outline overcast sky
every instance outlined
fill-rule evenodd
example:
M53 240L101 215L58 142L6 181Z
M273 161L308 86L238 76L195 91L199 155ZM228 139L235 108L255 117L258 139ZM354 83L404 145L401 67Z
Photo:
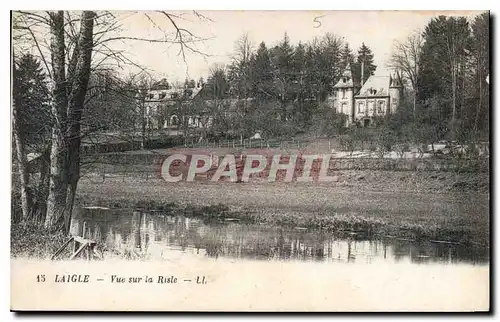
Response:
M210 39L195 44L197 49L210 56L206 57L187 51L186 65L178 54L179 47L176 45L130 42L115 45L127 51L134 61L153 70L154 76L158 78L165 77L170 81L183 80L187 77L195 79L208 76L209 68L215 63L228 63L234 50L235 41L246 32L256 46L264 40L269 48L280 41L287 31L292 43L307 42L328 32L345 38L354 50L363 42L373 50L375 62L378 67L378 73L385 65L395 40L403 40L414 30L422 30L431 18L443 13L447 15L465 15L471 18L481 12L399 11L200 11L207 19L197 17L190 12L173 12L177 15L181 14L182 18L176 20L180 27L188 29L198 37ZM159 38L163 35L158 29L173 30L171 25L159 12L147 15L158 25L154 26L145 14L123 14L123 27L129 36Z

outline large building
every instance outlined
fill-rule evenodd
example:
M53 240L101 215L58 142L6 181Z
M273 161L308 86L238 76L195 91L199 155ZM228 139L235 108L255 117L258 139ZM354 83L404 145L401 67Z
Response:
M333 95L327 98L327 102L336 112L347 116L346 126L358 125L367 126L374 124L377 118L394 113L398 109L403 92L403 86L399 72L391 74L387 71L370 76L364 83L354 77L350 64L348 64L339 80L333 87ZM226 99L215 101L202 94L204 86L200 84L177 88L172 88L164 78L152 86L145 98L146 128L153 129L182 128L184 124L190 127L206 127L213 123L213 112L224 106L225 114L234 113L244 100L236 99ZM193 109L189 107L197 103L204 108Z
M153 129L176 128L185 122L191 127L200 127L200 119L199 115L192 115L188 111L188 106L198 95L202 89L202 85L198 84L194 87L171 87L165 78L152 86L145 98L145 111L146 127Z
M347 126L358 124L365 126L372 125L377 116L383 116L394 113L398 108L402 94L403 88L399 73L383 75L378 74L370 76L364 84L354 78L350 65L348 64L340 79L334 87L333 97L329 97L329 101L333 108L339 113L347 115Z

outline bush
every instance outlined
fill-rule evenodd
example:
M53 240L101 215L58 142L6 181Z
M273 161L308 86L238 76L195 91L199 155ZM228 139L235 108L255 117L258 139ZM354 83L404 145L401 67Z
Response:
M376 136L377 151L380 158L381 157L382 158L386 152L388 152L392 151L394 146L396 142L396 138L393 132L387 128L386 127L382 127Z

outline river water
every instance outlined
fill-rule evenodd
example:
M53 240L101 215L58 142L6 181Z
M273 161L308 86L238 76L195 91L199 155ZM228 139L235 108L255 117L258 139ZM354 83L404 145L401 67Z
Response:
M244 224L235 219L218 222L205 222L201 219L167 215L153 212L142 212L124 209L82 208L76 212L71 225L71 234L82 235L85 228L85 236L101 242L104 256L146 260L158 260L167 259L174 252L201 258L226 258L244 260L328 262L337 263L368 264L378 262L388 263L437 264L447 265L457 263L473 265L487 265L489 261L489 250L485 248L471 248L460 245L428 241L422 242L393 238L371 239L358 232L329 233L315 230L299 229L287 229L256 224Z

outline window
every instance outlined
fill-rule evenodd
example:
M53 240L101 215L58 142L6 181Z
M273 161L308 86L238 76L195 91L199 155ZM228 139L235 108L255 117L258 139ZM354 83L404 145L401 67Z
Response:
M159 94L159 99L164 99L166 96L166 94L167 93L163 92Z
M358 105L358 113L363 113L364 111L364 104L363 102L359 102Z
M346 84L346 78L345 77L342 79L344 84L345 82Z
M179 121L177 117L178 116L173 115L171 118L171 125L175 126L178 125L179 125Z
M346 89L342 89L342 99L345 99L346 97Z
M373 101L369 101L368 104L368 113L371 115L373 115L375 111L374 112L375 102Z
M150 93L149 95L148 93L148 98L150 99L154 99L154 93Z
M177 99L178 97L178 93L172 93L171 95L171 99Z
M340 113L347 114L347 105L346 103L342 103Z
M378 112L379 114L383 114L385 111L385 102L383 101L379 101L378 104Z

